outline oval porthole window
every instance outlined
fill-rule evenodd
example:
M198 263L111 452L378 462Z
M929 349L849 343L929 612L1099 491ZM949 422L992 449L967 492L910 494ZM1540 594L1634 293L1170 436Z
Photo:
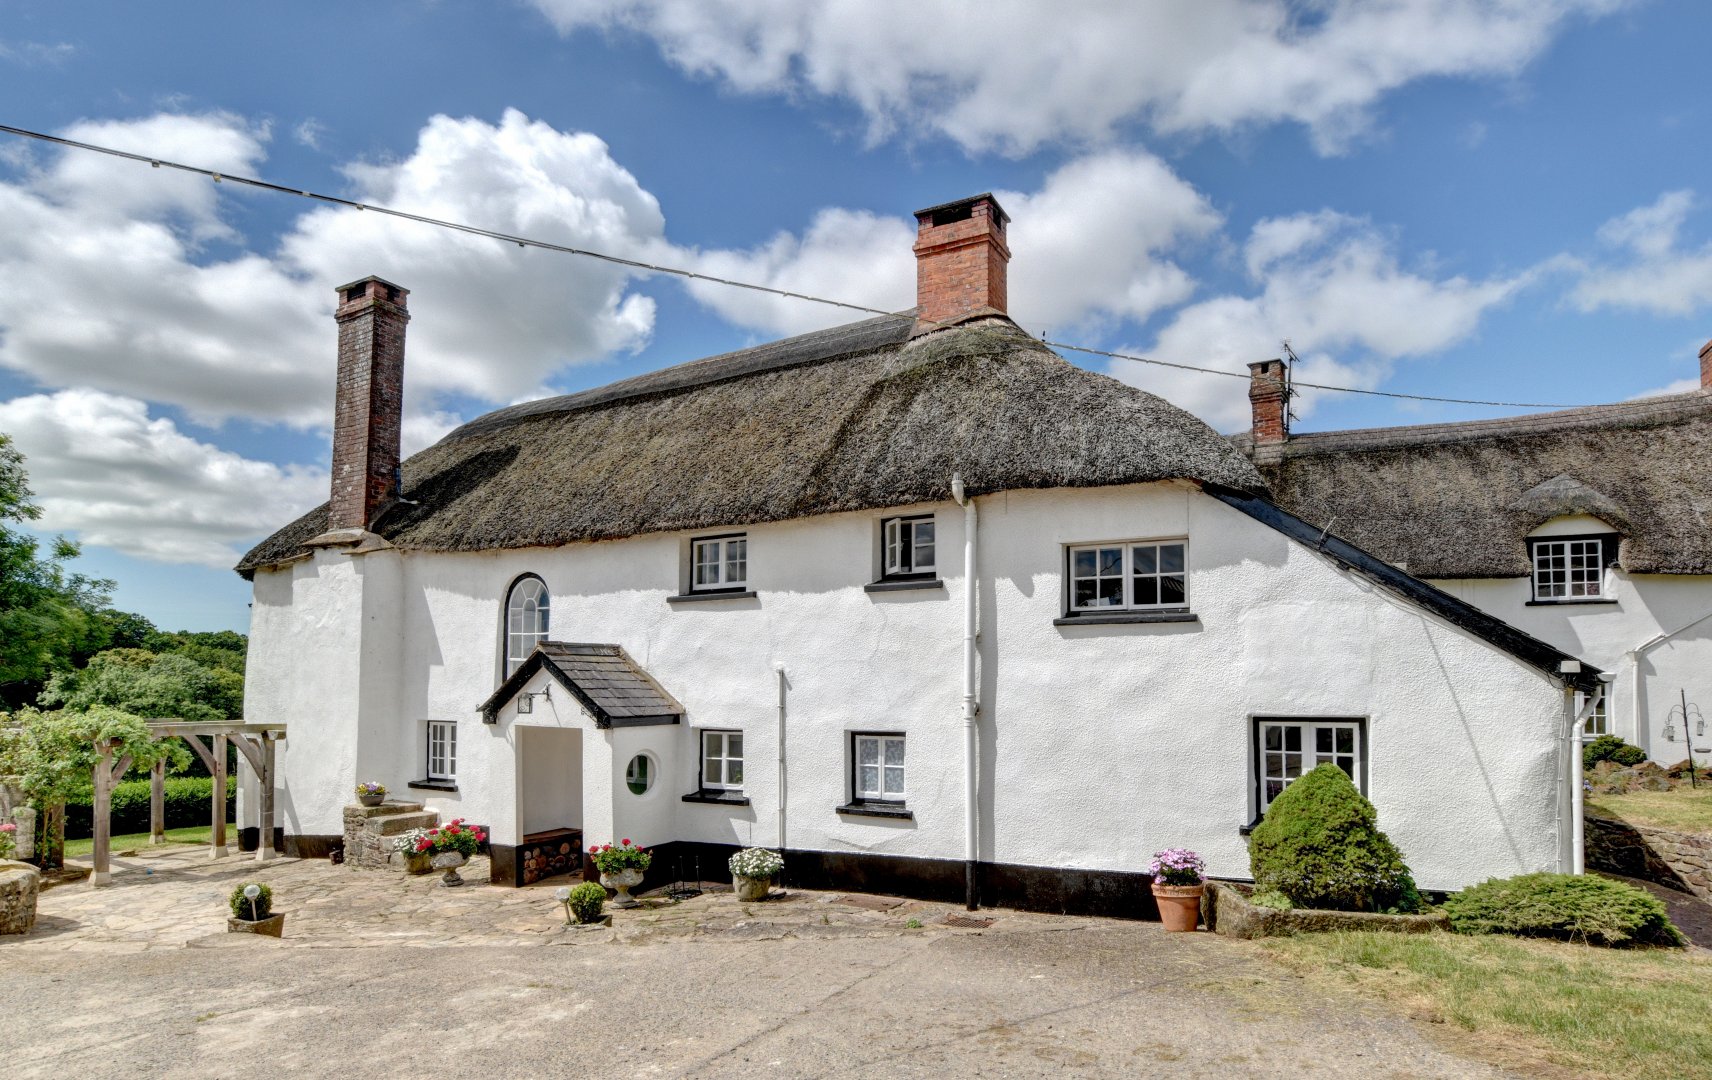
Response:
M628 764L626 775L626 784L632 794L637 795L645 794L651 787L654 773L652 761L647 754L637 754Z

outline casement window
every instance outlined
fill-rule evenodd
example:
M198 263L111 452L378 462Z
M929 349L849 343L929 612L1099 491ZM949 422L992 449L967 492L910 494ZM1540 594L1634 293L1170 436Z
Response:
M1586 721L1584 727L1584 738L1589 740L1598 736L1612 733L1609 726L1608 709L1610 697L1608 692L1601 695L1593 711ZM1585 694L1578 692L1575 699L1575 705L1578 716L1586 701Z
M900 734L855 734L853 738L853 799L858 802L902 803L905 798L905 737Z
M1532 599L1534 603L1560 603L1597 602L1607 600L1604 580L1606 568L1616 560L1619 537L1615 534L1587 536L1545 537L1528 540L1532 567Z
M705 591L737 591L747 588L747 538L743 533L724 536L699 538L691 541L691 564L690 587L692 592Z
M506 603L504 649L504 675L508 678L530 654L540 642L547 640L549 630L550 598L546 586L540 578L530 575L517 580L509 591Z
M701 789L711 791L741 791L744 783L743 760L743 734L739 731L718 731L706 730L701 733Z
M457 762L457 725L455 721L442 721L436 720L427 722L427 776L428 780L451 781L456 780Z
M1068 551L1070 613L1133 610L1187 610L1186 540L1127 542L1069 547Z
M936 572L935 537L935 522L931 515L885 519L882 524L882 578L894 580L933 576Z
M1298 720L1264 718L1256 720L1256 806L1261 816L1270 804L1292 781L1324 763L1332 763L1345 771L1365 795L1365 750L1362 737L1362 723L1357 720Z

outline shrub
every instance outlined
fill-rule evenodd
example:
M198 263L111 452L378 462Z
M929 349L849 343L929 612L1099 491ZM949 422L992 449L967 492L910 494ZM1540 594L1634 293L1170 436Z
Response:
M610 844L591 846L589 851L601 874L612 874L632 869L646 871L651 864L652 857L650 852L632 845L630 839L623 839L618 847Z
M1500 933L1531 937L1545 937L1613 947L1644 945L1681 946L1686 941L1669 920L1665 904L1639 888L1600 877L1547 873L1536 873L1505 879L1492 879L1448 898L1443 907L1456 931L1469 934Z
M209 825L213 780L209 777L168 777L164 783L165 828L169 829ZM148 832L150 825L150 780L121 781L112 791L111 835L128 835ZM66 837L71 840L93 836L92 819L93 792L85 791L68 800L66 806ZM227 821L233 820L237 780L229 776L227 782Z
M233 917L247 921L258 921L268 918L271 914L272 892L271 887L264 883L243 882L237 885L230 895L229 904ZM260 891L253 905L253 916L251 902L244 894L244 889L252 884L256 884Z
M1250 902L1256 906L1266 908L1284 911L1293 910L1293 905L1288 897L1275 889L1256 893L1250 897Z
M1270 805L1264 819L1250 835L1251 870L1258 892L1279 891L1297 907L1339 910L1408 912L1420 910L1421 900L1401 854L1376 824L1376 812L1340 768L1327 762L1292 782Z
M567 901L573 914L579 923L592 923L600 918L607 896L605 888L594 882L583 882L572 889Z
M771 880L777 877L782 870L784 864L781 855L768 849L760 848L746 848L731 856L728 862L728 869L733 876Z
M1619 737L1612 735L1601 735L1586 745L1583 751L1584 769L1590 769L1600 761L1611 760L1625 767L1637 765L1646 760L1646 752L1640 748L1627 743Z

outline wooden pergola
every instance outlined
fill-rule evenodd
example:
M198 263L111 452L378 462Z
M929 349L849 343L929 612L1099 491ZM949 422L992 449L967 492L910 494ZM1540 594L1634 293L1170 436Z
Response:
M286 736L285 724L159 720L146 724L155 739L182 737L208 768L213 779L211 803L212 842L211 858L228 856L226 826L227 744L235 746L248 762L260 781L260 837L257 847L257 861L267 861L273 857L275 762L275 743ZM111 740L96 741L97 760L93 772L93 887L110 885L111 799L113 789L132 764L128 755L112 761L118 742ZM156 762L151 772L150 844L165 844L164 811L165 762ZM212 748L202 742L201 735L210 737Z

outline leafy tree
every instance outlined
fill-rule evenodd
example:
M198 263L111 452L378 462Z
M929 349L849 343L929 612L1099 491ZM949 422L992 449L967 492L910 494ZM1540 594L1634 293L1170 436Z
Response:
M63 564L80 554L77 545L63 537L55 538L45 556L37 539L6 526L39 519L40 511L27 484L23 458L6 435L0 433L0 703L20 704L32 699L49 673L71 666L74 656L91 654L107 644L110 628L96 616L107 605L114 582L68 572Z
M39 699L40 705L78 710L107 705L147 719L173 718L204 722L240 719L243 706L243 675L226 667L207 666L182 653L158 654L142 649L111 649L95 655L83 669L53 673Z

